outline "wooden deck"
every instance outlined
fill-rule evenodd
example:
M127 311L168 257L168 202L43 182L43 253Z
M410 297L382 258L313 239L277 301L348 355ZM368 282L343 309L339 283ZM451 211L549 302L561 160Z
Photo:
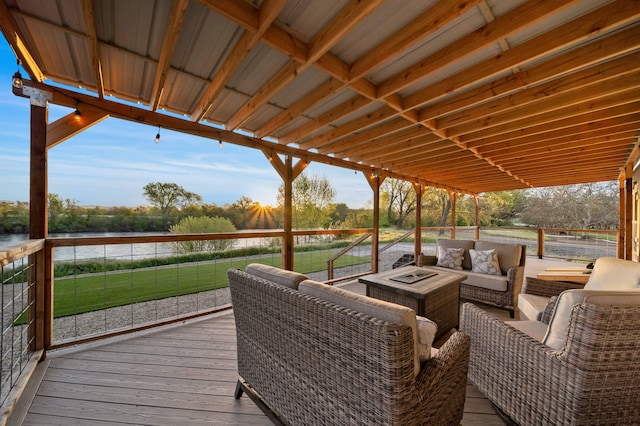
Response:
M247 396L235 401L233 396L237 379L235 326L232 311L160 329L49 353L47 360L39 365L26 393L32 398L23 398L9 420L9 425L157 425L267 425L271 423ZM487 426L504 424L491 405L473 386L468 385L463 425L480 424ZM506 311L488 308L494 315L508 319ZM527 275L534 275L536 261L530 259ZM352 291L363 292L364 286L356 284L349 286ZM541 267L550 265L546 261Z
M267 425L272 424L247 396L235 401L233 396L237 378L234 318L231 312L169 328L74 349L66 349L50 354L45 362L40 365L32 383L33 401L22 401L10 420L9 425L142 425ZM504 425L487 400L469 384L463 424Z

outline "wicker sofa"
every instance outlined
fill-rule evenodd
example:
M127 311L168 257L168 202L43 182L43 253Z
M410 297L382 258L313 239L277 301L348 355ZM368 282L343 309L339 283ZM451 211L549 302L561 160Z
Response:
M523 284L526 255L526 245L502 243L480 240L469 240L437 239L437 253L441 253L441 249L462 249L462 262L460 266L467 278L460 286L460 299L478 302L498 307L507 310L512 318L514 318L514 312L517 305L517 300ZM473 266L470 253L472 249L479 251L496 250L501 275L493 275L485 273L473 272ZM449 269L438 266L440 260L438 256L421 255L421 266L428 266L432 269L441 269L445 272Z
M263 265L249 265L246 272L234 269L227 271L236 325L239 381L235 397L239 398L246 392L275 424L308 425L321 424L458 425L462 417L468 372L469 339L463 332L455 332L439 349L422 361L416 354L417 331L411 320L416 321L415 312L409 308L377 300L309 280L303 275ZM381 315L374 316L364 311L377 312ZM363 307L357 310L346 306Z
M640 424L640 386L636 383L640 373L640 286L640 265L627 261L596 261L594 275L600 266L601 272L610 267L608 280L604 274L593 277L592 289L570 289L555 295L548 293L552 287L559 291L564 283L548 282L546 287L547 305L539 316L540 320L502 322L470 303L463 304L460 328L471 336L471 356L468 379L503 412L519 425L561 424L566 425L630 425ZM617 283L621 276L626 276L626 289L606 290L601 288Z

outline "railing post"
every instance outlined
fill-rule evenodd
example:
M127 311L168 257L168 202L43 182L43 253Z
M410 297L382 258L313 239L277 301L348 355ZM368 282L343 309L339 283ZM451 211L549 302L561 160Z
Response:
M538 229L537 238L537 255L539 259L542 259L544 255L544 231L543 227Z

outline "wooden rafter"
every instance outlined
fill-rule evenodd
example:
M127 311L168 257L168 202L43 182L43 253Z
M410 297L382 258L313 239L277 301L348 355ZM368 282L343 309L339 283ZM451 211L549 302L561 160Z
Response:
M92 0L82 0L82 6L83 10L85 27L90 51L89 55L91 59L97 94L100 98L104 98L104 83L102 71L102 64L100 58L100 54L96 28L95 27L95 13Z
M188 0L173 0L172 8L170 13L169 20L165 34L157 67L154 80L152 93L150 101L150 109L154 111L158 108L159 103L161 99L165 83L177 42L188 7ZM84 0L86 2L92 0Z

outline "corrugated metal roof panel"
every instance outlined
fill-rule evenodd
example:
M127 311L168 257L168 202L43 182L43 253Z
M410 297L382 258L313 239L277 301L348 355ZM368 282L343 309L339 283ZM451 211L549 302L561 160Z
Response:
M355 92L348 88L345 88L331 97L321 102L308 111L305 115L310 117L315 118L330 110L351 99L358 95Z
M328 78L326 74L314 67L310 67L302 73L286 86L285 90L281 91L272 98L270 102L283 108L287 108L297 101L304 97L327 80Z
M173 55L171 63L172 67L186 71L205 78L212 78L216 74L239 37L241 36L244 30L236 24L223 17L212 12L197 2L190 2L185 17Z
M113 92L123 94L133 99L140 100L147 104L152 93L151 92L157 66L158 65L138 55L108 46L104 45L101 48L102 69L105 91L107 93Z
M231 90L224 89L214 101L205 118L212 121L226 123L250 98L247 96Z
M311 121L310 119L304 116L300 116L295 119L291 121L286 125L274 132L274 136L277 138L280 138L288 134L292 131Z
M288 63L289 58L277 52L263 44L259 43L245 59L232 78L226 86L244 94L253 95L259 90Z
M241 126L243 128L254 132L271 119L280 113L282 109L272 105L266 104L257 110L255 114Z
M298 0L288 1L278 16L279 22L301 37L304 41L308 42L333 18L336 13L349 3L349 0L320 1Z
M187 114L194 109L195 104L205 90L207 84L205 80L199 78L185 73L181 73L174 70L169 70L167 76L159 107L166 107L169 105L178 112Z

